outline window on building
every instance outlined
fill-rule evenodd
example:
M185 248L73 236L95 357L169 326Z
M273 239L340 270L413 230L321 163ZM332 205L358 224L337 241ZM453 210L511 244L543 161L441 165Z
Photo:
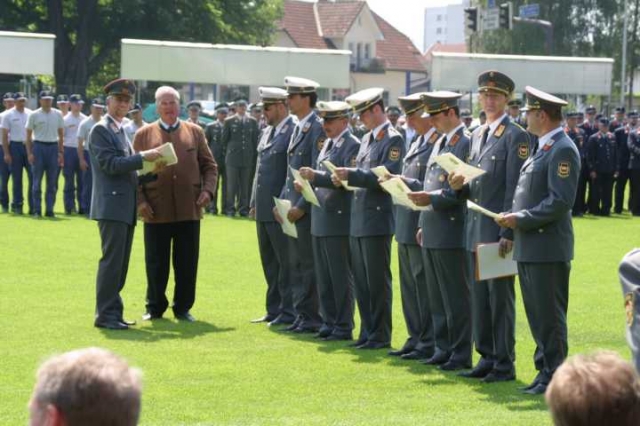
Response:
M436 21L442 21L442 15L438 14L436 17Z
M364 45L364 59L369 59L370 57L370 44L368 43Z
M438 27L437 29L436 27L436 34L442 34L442 28Z

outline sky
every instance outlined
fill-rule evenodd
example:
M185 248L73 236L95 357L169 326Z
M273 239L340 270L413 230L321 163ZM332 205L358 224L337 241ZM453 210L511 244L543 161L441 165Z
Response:
M428 6L443 6L450 4L461 3L461 0L367 0L370 8L403 33L409 36L419 50L424 53L424 9Z

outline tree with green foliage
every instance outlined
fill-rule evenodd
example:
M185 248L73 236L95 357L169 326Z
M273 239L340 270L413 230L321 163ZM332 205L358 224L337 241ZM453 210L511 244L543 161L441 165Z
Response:
M0 0L0 29L10 31L41 32L55 34L55 88L62 93L86 93L89 84L98 87L119 75L120 50L120 39L125 38L258 45L269 45L275 32L275 23L282 15L282 0Z

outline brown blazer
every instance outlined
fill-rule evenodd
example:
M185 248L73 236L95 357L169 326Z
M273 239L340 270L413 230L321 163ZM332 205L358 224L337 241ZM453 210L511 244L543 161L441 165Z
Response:
M202 191L207 191L212 195L216 187L217 175L217 165L208 146L203 130L199 125L180 120L179 127L175 130L168 132L162 128L159 121L139 129L135 134L133 145L136 152L142 151L158 147L167 142L172 142L179 163L167 167L157 174L157 179L146 183L141 183L138 187L138 205L147 202L154 211L154 219L144 222L151 223L162 223L197 220L202 219L203 215L202 208L197 207L196 202Z

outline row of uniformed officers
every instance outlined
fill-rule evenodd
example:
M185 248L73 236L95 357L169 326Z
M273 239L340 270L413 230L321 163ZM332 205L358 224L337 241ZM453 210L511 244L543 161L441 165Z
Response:
M488 382L515 380L515 303L514 276L482 281L474 279L476 244L498 242L502 256L512 250L518 267L525 308L536 347L534 361L538 374L524 392L543 394L553 374L567 355L567 297L570 265L573 255L571 212L580 170L580 156L561 126L563 100L528 86L526 111L530 132L538 137L536 142L504 112L515 87L513 81L501 72L487 70L478 77L480 99L488 121L469 135L460 119L458 100L462 95L443 91L411 94L398 100L417 136L406 152L403 138L384 115L383 89L373 88L354 93L343 102L317 102L315 81L293 77L284 78L285 88L259 88L267 123L258 145L258 158L251 200L251 214L256 218L259 249L267 285L266 316L253 321L285 326L283 330L295 333L312 333L326 341L353 339L355 304L360 316L360 331L352 345L361 350L390 348L392 325L391 239L394 233L397 239L402 307L409 337L401 348L388 354L437 366L444 371L465 370L458 374ZM421 212L393 205L391 196L382 189L380 180L399 175L412 190L408 197L418 206L429 206ZM447 152L487 172L465 184L463 176L448 175L434 159ZM286 219L296 224L297 238L286 236L279 225L284 220L274 207L274 197L288 200L292 204ZM295 169L313 186L320 208L306 201L290 169ZM348 119L354 111L369 131L359 140L351 133ZM466 199L502 215L496 221L466 208ZM389 173L380 179L371 169L384 165ZM472 369L473 343L480 358Z

